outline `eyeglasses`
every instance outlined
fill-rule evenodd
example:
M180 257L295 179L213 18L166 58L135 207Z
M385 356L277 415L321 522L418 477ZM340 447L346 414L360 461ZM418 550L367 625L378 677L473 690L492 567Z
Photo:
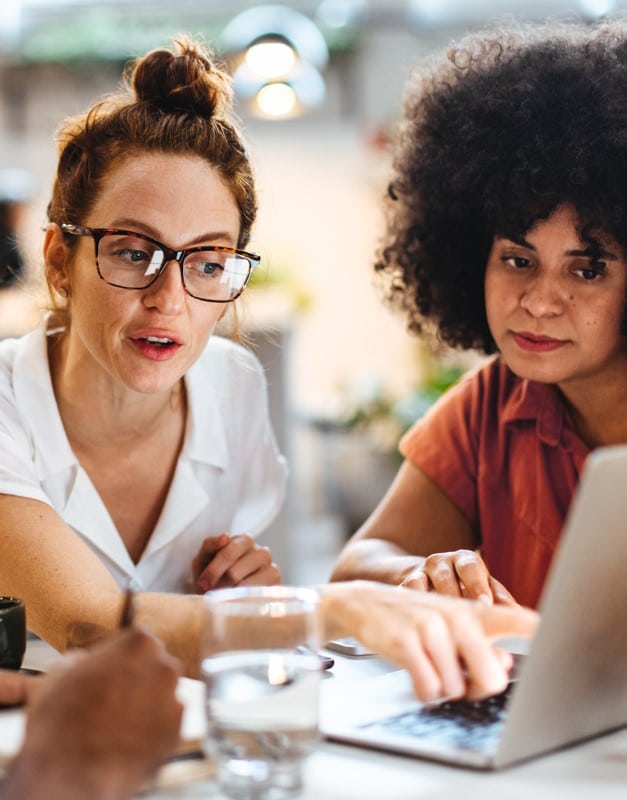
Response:
M179 263L184 289L191 296L205 302L227 303L236 299L244 290L261 259L258 254L221 246L198 246L177 251L143 234L126 230L102 228L92 228L63 222L60 227L65 233L75 236L91 236L95 244L96 267L100 278L110 285L122 288L139 290L147 288L159 277L169 262L173 260Z

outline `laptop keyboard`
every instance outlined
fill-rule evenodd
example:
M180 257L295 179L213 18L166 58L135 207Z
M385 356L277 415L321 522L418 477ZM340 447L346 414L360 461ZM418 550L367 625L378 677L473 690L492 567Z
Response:
M456 748L489 752L495 748L500 734L505 716L506 704L514 684L510 683L503 693L478 701L459 700L445 702L439 705L423 706L410 711L364 725L362 729L375 733L379 732L413 738L428 738L436 743Z

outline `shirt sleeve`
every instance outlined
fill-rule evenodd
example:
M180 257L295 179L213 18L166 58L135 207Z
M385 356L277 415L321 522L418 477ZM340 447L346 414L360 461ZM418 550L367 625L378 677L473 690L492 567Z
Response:
M470 520L473 525L477 525L478 517L477 482L478 472L478 423L482 391L481 370L463 377L460 382L446 392L412 428L402 438L399 447L401 454L430 478Z
M12 495L34 499L51 505L50 499L43 489L37 473L33 449L19 413L13 402L8 397L0 385L0 494Z

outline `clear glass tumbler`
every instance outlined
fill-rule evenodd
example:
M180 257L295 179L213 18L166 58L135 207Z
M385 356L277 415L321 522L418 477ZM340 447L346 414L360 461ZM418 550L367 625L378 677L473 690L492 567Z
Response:
M302 763L318 741L318 708L320 665L317 650L320 645L318 610L318 595L316 590L278 586L219 590L205 595L208 610L201 665L206 688L207 733L205 744L207 755L217 763L219 787L226 796L238 800L281 800L295 795L302 789Z

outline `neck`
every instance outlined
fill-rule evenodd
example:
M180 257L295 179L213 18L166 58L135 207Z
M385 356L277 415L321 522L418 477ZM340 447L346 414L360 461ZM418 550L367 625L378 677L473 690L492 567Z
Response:
M79 364L73 366L67 356L67 338L62 336L56 339L52 336L49 345L49 358L52 381L59 412L69 439L87 446L110 446L150 435L163 429L164 422L185 413L186 401L183 379L167 391L156 394L145 394L131 391L102 375L87 377Z
M581 439L591 448L627 443L627 380L627 364L622 367L615 380L606 380L600 388L598 382L594 385L576 386L560 386L559 388L569 411L573 425Z

